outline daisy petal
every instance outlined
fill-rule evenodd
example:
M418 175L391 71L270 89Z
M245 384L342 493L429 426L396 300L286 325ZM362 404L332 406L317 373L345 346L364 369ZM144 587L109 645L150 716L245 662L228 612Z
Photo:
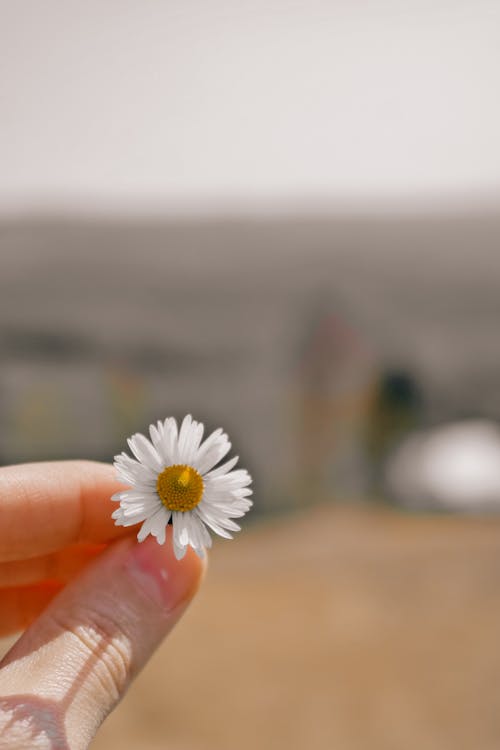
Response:
M211 433L200 446L193 460L193 465L201 474L200 467L205 460L207 453L210 452L214 445L221 442L223 443L227 443L227 435L224 434L222 428L219 428ZM208 469L204 470L208 472Z
M154 447L160 458L163 458L162 451L162 447L164 431L164 427L162 422L158 422L157 425L150 425L149 432L151 441Z
M181 560L185 555L187 550L187 547L178 545L174 539L174 545L173 543L174 550L174 554L177 560Z
M188 436L182 446L179 443L179 459L182 464L192 465L199 448L203 434L204 428L203 424L192 420L190 431Z
M139 542L141 542L150 534L151 534L156 525L158 517L161 517L162 511L165 508L161 507L163 508L159 508L157 512L153 514L145 520L141 528L138 533L137 538Z
M191 415L187 415L183 421L179 432L178 445L178 452L177 459L181 464L186 463L185 458L190 441L193 421Z
M161 471L163 467L163 464L156 450L150 441L141 434L137 433L129 439L128 444L131 450L139 461L144 465L157 472Z
M203 454L201 458L198 456L197 461L197 465L195 468L203 475L218 463L228 453L231 448L231 443L226 439L224 440L220 440L216 442Z
M216 533L220 536L228 539L232 539L232 536L203 509L202 510L199 505L194 512L198 515L205 525L212 529Z
M236 465L239 459L239 456L235 456L224 464L206 474L204 477L204 481L211 480L226 474Z
M178 438L178 429L176 420L172 417L165 419L164 426L162 448L163 452L162 454L166 464L170 465L178 463L178 452L177 448Z
M153 526L151 534L156 537L157 541L160 545L164 544L166 540L166 528L171 514L163 505L161 513L156 514L156 520Z
M120 455L115 457L115 468L119 474L123 474L126 483L134 484L137 481L151 481L156 479L156 472L148 467L131 458L127 454L123 453Z

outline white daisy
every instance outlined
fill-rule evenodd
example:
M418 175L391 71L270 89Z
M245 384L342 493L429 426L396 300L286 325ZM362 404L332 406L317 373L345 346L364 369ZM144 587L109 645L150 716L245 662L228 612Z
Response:
M174 553L181 560L190 544L200 557L213 542L206 526L224 538L232 538L229 532L241 529L232 519L243 516L251 506L251 477L245 469L233 470L239 458L233 458L224 464L216 467L231 448L227 435L219 428L202 442L204 426L187 415L178 430L177 421L171 417L150 426L150 440L138 432L127 441L135 459L123 453L115 457L114 463L119 480L132 487L113 495L112 500L120 502L120 507L112 513L116 525L127 526L143 523L137 537L140 543L151 533L161 545L165 543L167 523L172 522Z

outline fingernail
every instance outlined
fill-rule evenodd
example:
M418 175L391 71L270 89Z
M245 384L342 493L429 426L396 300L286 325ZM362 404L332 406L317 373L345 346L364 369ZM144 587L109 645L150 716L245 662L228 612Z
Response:
M142 543L136 542L131 548L126 564L128 572L146 596L156 604L165 613L169 613L192 598L198 587L200 581L203 565L190 549L181 561L176 560L172 546L172 531L170 527L167 531L167 539L164 545L159 545L155 538L150 536Z

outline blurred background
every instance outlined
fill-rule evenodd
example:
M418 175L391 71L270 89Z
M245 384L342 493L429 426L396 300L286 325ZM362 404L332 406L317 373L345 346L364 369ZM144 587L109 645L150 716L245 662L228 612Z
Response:
M500 315L500 7L493 1L406 0L271 2L90 0L84 4L57 0L2 2L0 91L0 461L4 463L78 457L110 461L131 434L161 417L191 413L212 428L224 425L255 480L255 508L235 543L216 542L205 587L185 619L102 729L94 747L184 750L274 749L409 750L496 750L500 741L498 631L500 624L500 352L497 339Z

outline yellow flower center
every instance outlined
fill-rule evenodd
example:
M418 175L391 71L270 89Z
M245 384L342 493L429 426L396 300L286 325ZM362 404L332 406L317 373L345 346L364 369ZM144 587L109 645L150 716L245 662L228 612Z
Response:
M198 505L202 498L204 485L201 475L192 467L185 465L173 465L166 468L158 475L157 482L157 492L162 502L168 510L175 511L186 512L193 509Z

